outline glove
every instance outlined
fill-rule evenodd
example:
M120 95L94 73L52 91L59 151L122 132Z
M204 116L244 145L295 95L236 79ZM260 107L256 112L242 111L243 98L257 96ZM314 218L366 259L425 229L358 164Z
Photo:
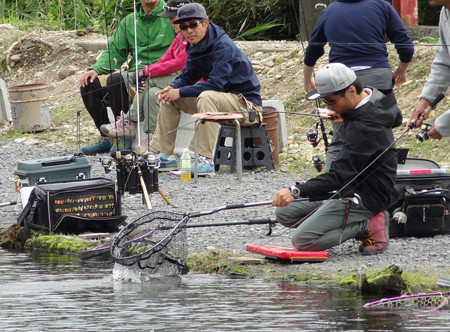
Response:
M136 72L133 72L131 78L132 81L134 86L138 88L140 88L141 82L145 80L147 77L144 70L139 70L138 73L137 80L136 77Z

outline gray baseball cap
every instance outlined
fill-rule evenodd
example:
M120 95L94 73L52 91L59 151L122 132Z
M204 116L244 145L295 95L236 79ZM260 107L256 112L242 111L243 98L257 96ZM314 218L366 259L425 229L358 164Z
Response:
M193 19L204 19L208 17L205 9L201 4L197 3L189 3L191 4L186 4L177 11L178 19L173 22L174 24L178 24L184 21L187 21Z
M316 89L310 92L306 95L306 99L311 100L315 100L333 94L350 86L356 79L356 75L354 71L348 67L341 63L331 63L319 69L315 75Z

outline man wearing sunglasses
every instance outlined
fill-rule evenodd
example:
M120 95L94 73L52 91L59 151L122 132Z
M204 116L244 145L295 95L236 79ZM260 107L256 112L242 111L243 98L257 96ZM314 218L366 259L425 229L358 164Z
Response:
M151 144L154 149L160 152L161 169L176 167L176 160L172 156L175 145L176 129L179 125L181 109L188 114L201 113L226 113L239 112L243 109L251 112L243 113L244 117L241 121L242 125L257 124L260 120L260 113L262 102L260 95L260 84L253 70L251 63L238 47L220 27L210 22L204 7L197 3L183 5L178 11L178 19L174 23L178 24L188 42L186 49L188 55L186 64L181 73L170 85L157 93L158 99L161 103L155 133ZM199 167L198 174L209 174L214 172L214 165L212 160L218 125L212 122L207 122L199 126L198 139ZM190 149L194 151L194 145L191 140Z
M307 94L306 98L310 100L323 99L330 110L329 115L334 119L343 118L344 145L328 172L302 183L298 182L289 188L278 191L273 198L273 206L277 207L275 212L278 221L285 226L297 228L292 237L292 243L298 250L309 251L317 251L326 250L347 240L355 238L363 241L358 250L364 255L371 255L383 252L387 248L389 239L388 229L389 215L387 211L396 176L397 157L392 128L401 124L401 119L397 117L398 109L395 100L376 89L363 88L354 71L340 63L331 63L320 69L316 75L316 89ZM300 197L309 197L312 201L293 201ZM319 200L331 196L334 192L336 196L325 202ZM353 202L352 197L358 197L358 202Z

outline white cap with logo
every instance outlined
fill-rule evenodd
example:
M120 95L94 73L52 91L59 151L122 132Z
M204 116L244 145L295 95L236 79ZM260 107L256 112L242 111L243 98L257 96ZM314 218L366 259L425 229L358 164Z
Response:
M341 63L331 63L323 67L318 70L315 76L316 89L310 92L306 95L306 99L311 100L315 100L335 93L346 88L356 81L356 75L353 70Z

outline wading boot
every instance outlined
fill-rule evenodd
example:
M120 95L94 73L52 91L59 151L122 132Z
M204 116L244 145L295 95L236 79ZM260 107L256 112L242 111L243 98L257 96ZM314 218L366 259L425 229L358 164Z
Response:
M389 213L386 211L382 211L369 219L369 224L365 232L367 233L367 237L362 240L362 244L360 245L359 250L363 255L372 255L376 254L381 253L388 247L389 237Z

